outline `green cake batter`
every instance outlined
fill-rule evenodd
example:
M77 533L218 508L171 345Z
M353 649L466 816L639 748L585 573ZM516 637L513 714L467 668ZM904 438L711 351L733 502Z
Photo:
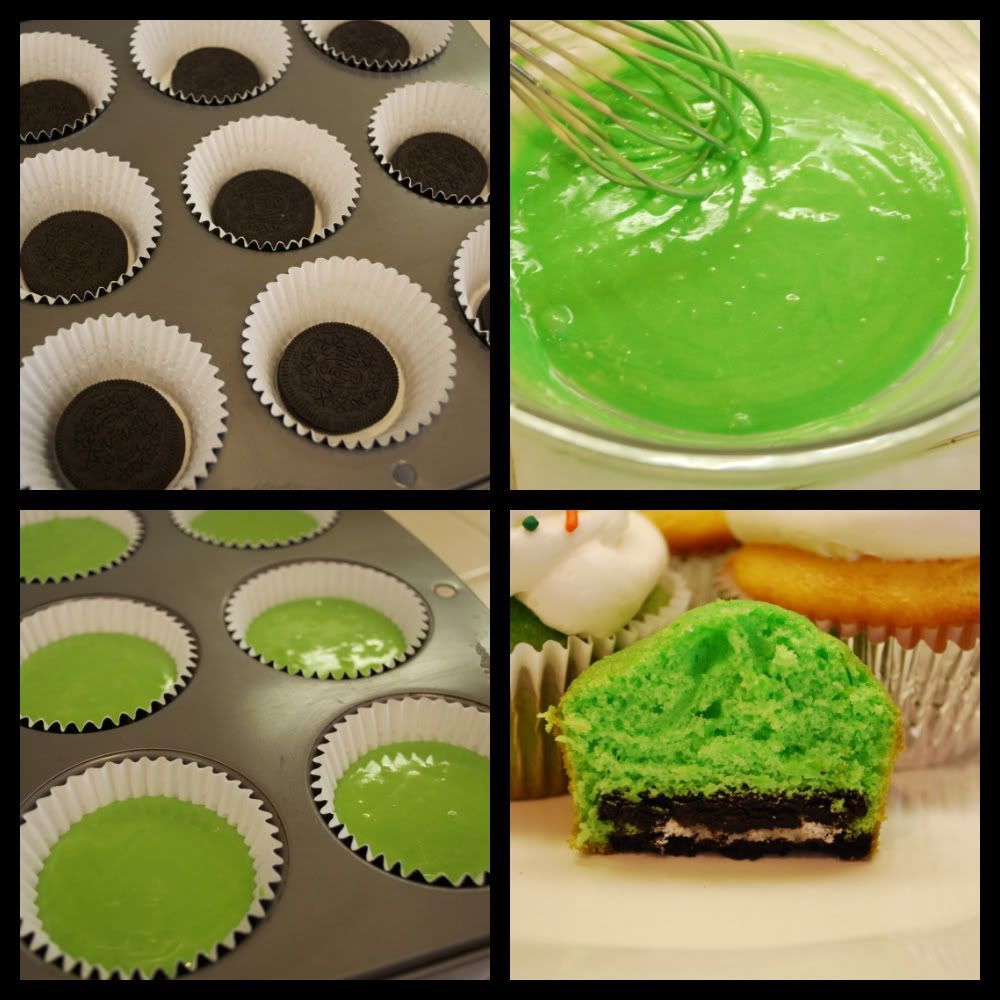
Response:
M745 158L720 187L701 203L618 186L583 166L541 125L515 148L511 182L511 390L552 412L621 430L656 427L731 435L779 431L819 422L846 427L863 406L916 363L954 312L969 271L969 233L965 208L946 158L918 124L882 93L837 71L794 58L752 53L737 57L737 67L767 103L773 117L773 135L766 149ZM629 67L616 76L637 89L656 94L645 78ZM593 93L612 104L624 98L599 83Z
M258 654L291 672L313 677L340 679L370 672L405 651L406 643L401 630L385 615L359 602L341 598L307 598L277 605L263 612L252 621L247 631L247 641Z
M191 521L191 528L203 535L219 542L237 544L273 544L295 540L315 530L317 526L317 521L303 510L205 510Z
M404 876L417 869L429 882L443 874L456 883L466 874L474 876L489 870L489 759L462 747L435 741L407 741L376 748L355 761L338 781L334 791L334 807L338 817L357 840L377 854L384 854L388 867L400 861Z
M32 580L58 579L80 575L97 570L124 554L128 548L128 540L122 532L104 522L94 518L55 517L50 520L22 526L20 530L20 577Z
M176 963L187 963L225 938L247 914L255 895L255 875L251 853L237 829L210 808L162 796L148 796L111 803L84 816L55 843L40 872L37 889L38 916L45 930L66 955L111 969L175 972Z
M67 637L43 646L20 664L20 711L22 716L66 725L73 722L81 729L88 721L98 725L106 716L117 722L122 715L134 716L139 707L148 710L177 676L176 663L167 651L152 641L125 633L86 633Z

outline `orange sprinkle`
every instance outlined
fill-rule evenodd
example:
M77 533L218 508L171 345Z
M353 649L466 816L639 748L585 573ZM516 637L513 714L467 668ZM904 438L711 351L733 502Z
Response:
M566 510L566 531L571 533L577 529L578 525L578 510Z

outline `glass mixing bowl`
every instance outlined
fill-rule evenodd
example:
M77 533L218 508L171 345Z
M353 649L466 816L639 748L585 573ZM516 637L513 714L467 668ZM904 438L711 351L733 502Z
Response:
M939 445L944 439L977 425L979 398L980 264L980 106L979 21L857 21L712 20L732 48L800 55L839 68L893 96L935 136L952 161L968 207L972 242L971 278L959 312L939 334L925 357L901 379L871 400L862 413L854 414L849 428L824 426L738 437L674 432L667 427L609 431L596 420L551 409L538 388L520 374L516 358L511 357L510 396L512 477L517 474L516 488L574 487L785 488L878 469L894 460ZM536 127L524 105L512 97L510 107L512 157L527 129Z

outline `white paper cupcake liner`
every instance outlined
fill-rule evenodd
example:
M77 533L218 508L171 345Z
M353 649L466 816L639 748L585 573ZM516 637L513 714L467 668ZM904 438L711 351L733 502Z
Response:
M364 259L334 257L312 261L293 268L268 284L251 309L243 333L244 362L250 380L263 405L287 427L319 444L368 449L415 435L442 410L455 380L455 346L451 331L438 306L420 286L392 268ZM394 357L401 374L402 406L389 428L374 428L347 435L328 434L301 423L286 410L277 387L277 366L282 353L294 336L315 325L328 322L340 322L358 326L379 338Z
M490 342L490 332L481 327L476 315L482 298L490 291L490 221L487 220L469 234L461 245L454 264L454 284L459 303L467 320L479 336L488 346Z
M415 654L429 632L430 616L426 604L414 589L395 576L362 564L330 560L317 560L288 563L265 570L249 578L236 589L227 602L225 610L225 621L230 634L240 647L262 663L290 673L296 672L261 655L247 642L246 633L255 618L276 605L306 598L342 598L356 601L380 612L396 624L402 633L406 644L402 653L359 671L357 676L366 676L399 666Z
M537 717L558 700L572 681L595 662L664 628L687 610L690 602L690 590L682 577L668 568L662 580L663 587L673 592L670 601L656 612L628 623L614 635L595 637L570 635L564 644L550 639L538 650L524 642L518 644L510 654L511 749L510 764L510 794L512 799L534 798L560 794L565 791L566 781L557 747L553 737L545 731L545 722Z
M352 764L366 753L379 747L399 742L433 740L456 745L490 758L489 712L471 706L438 698L404 696L374 702L355 709L336 723L320 744L313 759L314 797L321 813L340 840L345 841L351 849L389 872L398 864L403 878L416 874L426 881L434 881L418 869L406 869L400 860L387 858L356 838L338 817L334 808L334 791L338 781ZM464 884L485 885L488 871L466 873L458 880L440 876L455 886Z
M350 65L367 70L406 70L422 64L437 56L447 45L453 31L453 22L444 20L385 20L381 22L394 28L406 37L410 47L410 57L406 60L368 60L342 52L329 45L326 40L330 32L345 21L339 20L301 20L304 30L313 43L333 58Z
M44 959L84 978L96 970L100 979L135 976L152 978L134 969L108 968L79 956L66 955L48 935L40 922L36 901L37 880L52 846L82 817L113 802L148 796L164 796L205 806L219 814L239 831L253 859L256 887L254 899L246 915L231 932L208 951L199 954L194 964L217 961L221 948L232 950L237 944L236 934L247 935L265 914L264 903L274 899L280 875L282 845L272 816L251 790L229 775L192 761L162 757L125 760L92 767L54 787L25 814L20 829L20 855L19 874L21 934L31 950L41 952ZM179 964L166 973L172 976L185 968Z
M837 622L831 619L812 619L818 627L841 638L881 682L900 709L904 730L904 749L897 761L897 767L923 767L944 762L965 754L978 745L980 732L979 623L919 628ZM753 599L741 589L731 575L722 568L717 575L717 590L724 599Z
M20 659L22 663L30 656L46 645L71 636L97 632L124 633L154 642L168 653L175 662L177 673L160 695L147 703L136 706L136 710L115 718L109 715L87 720L87 724L99 729L107 722L115 727L148 715L176 697L187 684L196 666L197 650L195 639L189 627L171 612L157 605L132 599L112 597L86 597L62 601L28 613L20 622ZM21 712L20 719L31 727L40 722L45 731L80 732L83 728L77 723L66 723L62 720L34 718Z
M145 80L161 92L177 99L198 104L229 104L255 97L272 87L285 72L291 56L291 40L281 20L139 20L132 34L130 48L133 61ZM255 64L262 81L259 85L241 94L220 99L192 96L171 87L171 77L177 62L183 55L202 47L224 47L240 53Z
M226 548L253 549L266 549L284 547L312 539L329 529L336 521L339 515L338 510L305 510L304 513L311 516L316 522L316 527L304 533L283 541L269 542L240 543L229 541L222 541L202 533L192 527L192 521L206 511L202 510L171 510L170 515L175 526L188 535L200 541Z
M50 296L30 291L21 276L19 290L21 300L30 299L36 303L63 304L86 301L111 292L125 283L148 261L159 238L160 217L159 202L149 182L130 164L109 154L88 149L70 148L49 151L25 160L20 165L20 247L35 227L47 219L62 212L85 211L102 214L116 223L127 238L129 254L129 268L111 283L95 292L88 290L82 295Z
M93 570L55 577L37 578L21 578L22 582L34 583L63 582L88 577L118 565L131 556L139 546L144 533L144 525L138 514L131 510L20 510L20 527L59 518L93 518L101 521L120 531L126 538L128 543L124 552L114 559Z
M462 204L481 204L489 202L490 182L473 198L427 188L392 166L392 156L401 144L410 137L429 132L445 132L463 139L476 147L490 166L490 119L489 94L462 84L445 82L412 84L392 91L375 107L369 125L369 140L376 157L395 179L421 194L427 194L437 199Z
M306 246L329 236L344 224L356 205L359 191L359 173L351 155L338 139L318 126L296 119L270 115L262 115L242 119L220 126L199 141L187 157L182 175L182 182L187 204L198 220L212 232L234 244L258 250L282 250ZM263 169L279 171L293 176L309 188L316 206L313 228L309 236L288 242L260 243L229 232L218 225L211 217L213 200L225 182L243 172Z
M50 129L39 132L20 133L21 143L48 141L64 137L87 125L99 115L111 100L116 86L116 70L109 56L102 49L90 42L70 34L51 32L33 32L20 35L20 85L36 81L53 79L73 84L88 98L91 107L84 116Z
M132 379L149 385L167 395L185 415L189 430L188 463L171 489L194 489L215 461L225 431L226 397L211 358L189 335L163 321L144 316L114 314L85 320L46 338L23 363L20 379L20 460L22 489L66 489L54 459L52 443L57 423L66 405L87 386L108 379Z

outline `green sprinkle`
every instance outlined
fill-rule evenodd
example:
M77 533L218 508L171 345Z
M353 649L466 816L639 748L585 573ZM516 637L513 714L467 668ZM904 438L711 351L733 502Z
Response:
M527 531L532 532L536 530L539 525L538 520L533 516L529 516L523 520L522 525Z

